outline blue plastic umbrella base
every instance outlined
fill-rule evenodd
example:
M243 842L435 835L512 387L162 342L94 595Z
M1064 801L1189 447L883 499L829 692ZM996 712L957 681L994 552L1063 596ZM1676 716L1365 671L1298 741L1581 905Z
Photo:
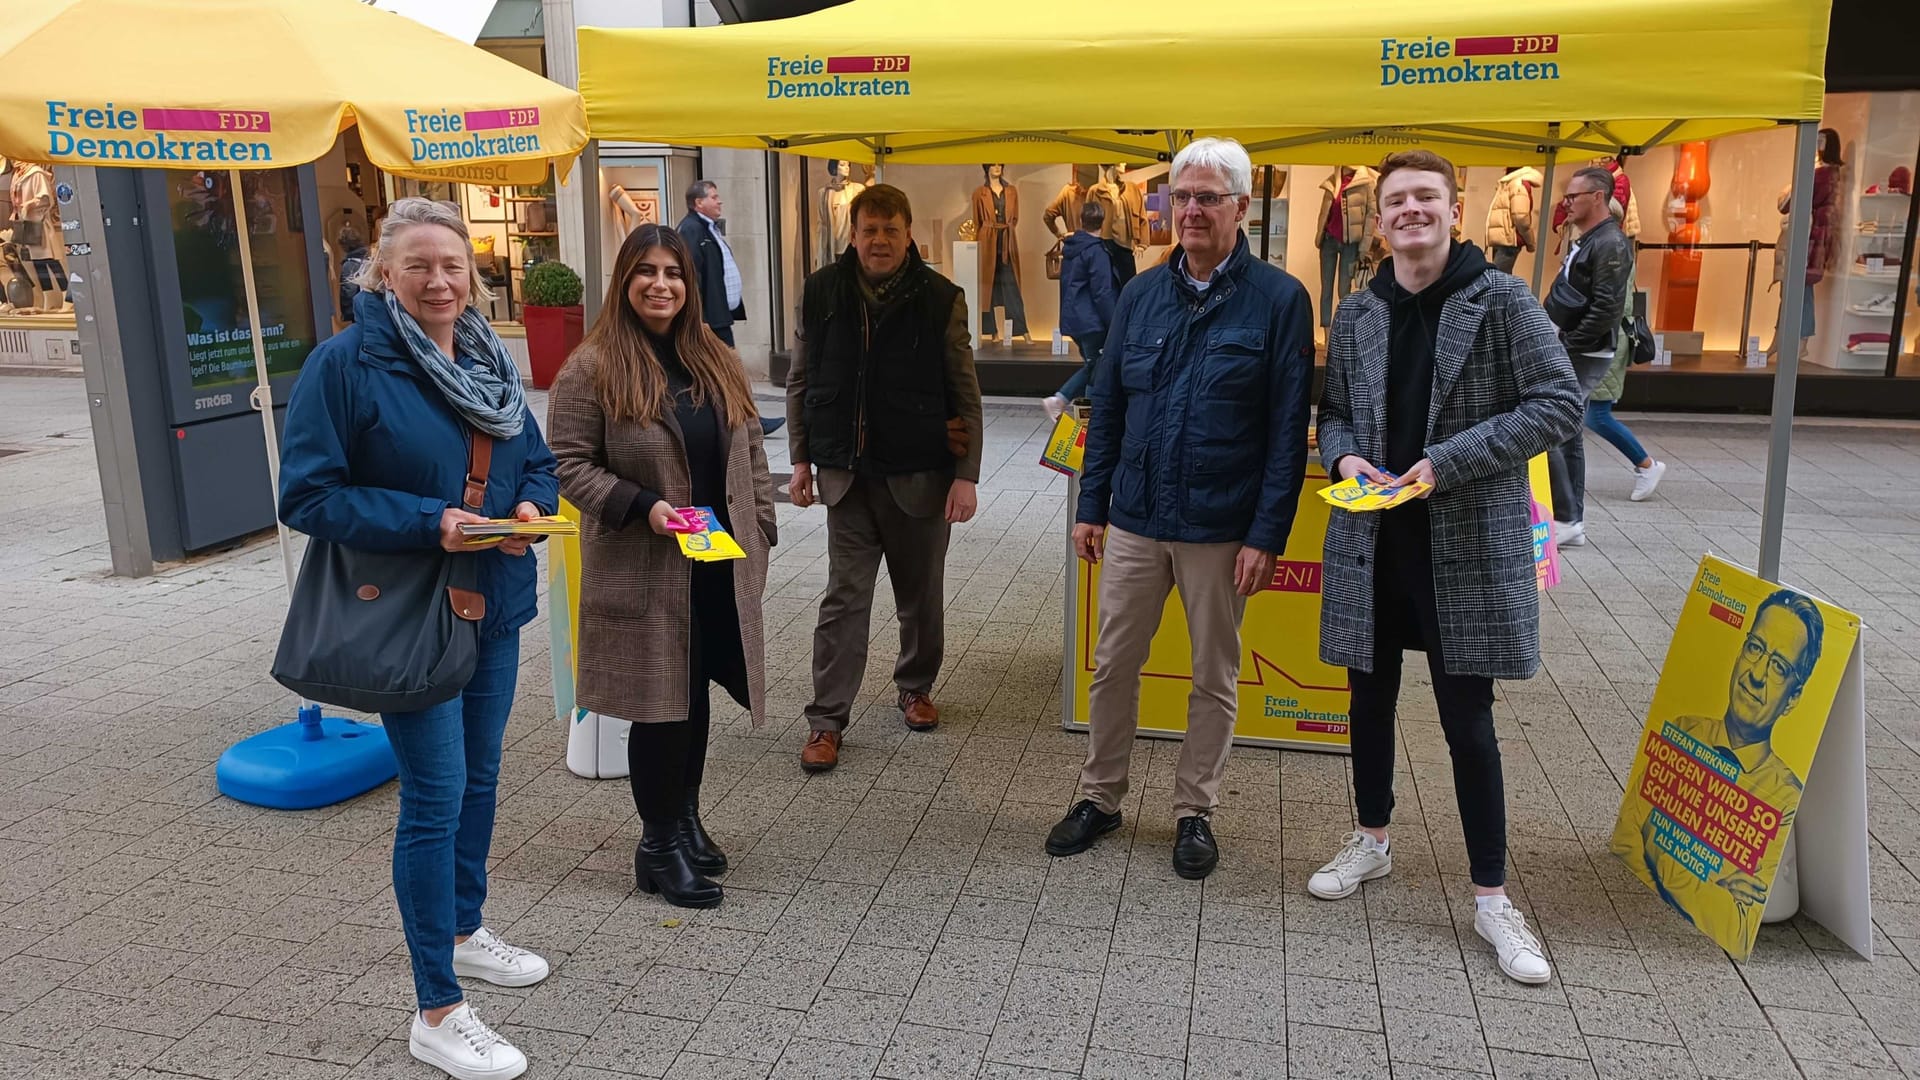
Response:
M223 795L248 804L288 810L310 809L345 801L395 778L398 770L384 728L338 717L322 717L319 705L302 706L299 719L239 741L222 754L216 766L217 788Z

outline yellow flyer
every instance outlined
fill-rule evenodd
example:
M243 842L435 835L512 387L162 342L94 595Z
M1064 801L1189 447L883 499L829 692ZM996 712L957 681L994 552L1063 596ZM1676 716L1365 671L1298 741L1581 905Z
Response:
M1737 960L1749 957L1799 808L1803 786L1859 633L1859 617L1709 555L1703 559L1677 624L1623 798L1610 848L1644 884Z
M1076 418L1072 410L1065 410L1057 419L1047 445L1040 460L1041 465L1070 476L1078 476L1081 472L1084 455L1086 432L1086 422Z
M1320 496L1334 507L1355 512L1379 511L1391 508L1419 497L1432 489L1431 485L1419 482L1410 483L1402 487L1392 488L1357 477L1321 489Z

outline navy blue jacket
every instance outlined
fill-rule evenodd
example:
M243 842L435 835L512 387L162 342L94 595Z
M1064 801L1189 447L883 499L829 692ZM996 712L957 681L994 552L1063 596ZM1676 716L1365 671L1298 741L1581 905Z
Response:
M291 529L352 548L374 551L438 550L441 512L460 503L468 455L467 426L410 358L380 294L362 291L355 299L355 323L318 346L307 358L288 405L282 446L279 513ZM519 437L494 441L483 513L487 517L506 518L520 502L531 502L547 515L558 511L556 463L530 410ZM491 549L463 556L479 560L479 588L487 603L480 634L491 639L521 627L535 617L537 568L533 555L513 556Z
M1294 277L1250 255L1244 234L1203 295L1180 272L1184 257L1177 249L1167 263L1135 277L1121 292L1101 363L1096 366L1076 521L1119 528L1156 541L1196 543L1237 542L1274 555L1286 550L1308 458L1307 434L1314 350L1311 309L1306 291Z
M1089 232L1077 231L1065 238L1060 282L1060 332L1075 337L1106 332L1111 322L1116 295L1112 266L1105 245L1099 237Z

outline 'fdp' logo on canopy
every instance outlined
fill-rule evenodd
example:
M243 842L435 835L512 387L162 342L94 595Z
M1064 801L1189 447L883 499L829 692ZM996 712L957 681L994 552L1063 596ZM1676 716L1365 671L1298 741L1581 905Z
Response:
M911 56L901 55L854 55L817 58L807 55L797 59L772 56L767 61L768 99L835 97L903 96L911 93L910 79L904 77L911 70Z
M1534 60L1527 57L1559 54L1561 40L1558 34L1540 34L1437 39L1431 36L1421 39L1382 38L1379 58L1382 87L1476 83L1534 82L1560 79L1560 66L1557 60Z

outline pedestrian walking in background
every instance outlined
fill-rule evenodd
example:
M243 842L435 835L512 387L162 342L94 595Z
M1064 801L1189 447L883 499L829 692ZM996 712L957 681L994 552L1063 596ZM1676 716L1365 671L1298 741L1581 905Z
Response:
M393 885L411 960L417 1005L408 1040L412 1056L462 1080L515 1078L527 1069L526 1057L479 1019L456 978L463 975L514 988L539 983L550 971L546 960L503 941L482 923L503 738L518 679L520 629L536 616L536 563L527 556L529 537L514 537L480 551L467 546L458 525L511 516L526 520L558 511L556 464L525 402L517 368L479 308L490 296L476 274L467 226L451 204L410 197L392 203L354 298L354 325L321 344L307 359L290 400L282 449L280 517L290 528L345 547L384 552L454 552L476 561L483 603L476 669L460 696L427 709L381 716L398 765L400 802L394 842ZM473 439L490 447L481 509L462 509Z
M1042 402L1050 418L1057 418L1074 400L1088 393L1092 372L1103 351L1118 292L1110 248L1099 236L1106 215L1098 201L1089 201L1081 209L1080 230L1065 238L1060 283L1060 332L1072 337L1083 358L1083 366L1053 395Z
M756 728L766 720L762 604L770 548L778 541L772 484L751 391L736 356L702 319L702 299L692 253L678 232L649 222L629 233L616 257L612 282L595 324L563 367L549 395L549 422L564 495L582 511L580 621L575 697L584 708L631 723L628 753L630 785L643 830L634 858L636 885L680 907L710 907L724 898L715 876L727 870L727 858L701 825L700 800L711 721L711 686L716 683L749 712ZM688 526L677 508L707 507L746 553L745 559L696 562L681 553L675 534Z

